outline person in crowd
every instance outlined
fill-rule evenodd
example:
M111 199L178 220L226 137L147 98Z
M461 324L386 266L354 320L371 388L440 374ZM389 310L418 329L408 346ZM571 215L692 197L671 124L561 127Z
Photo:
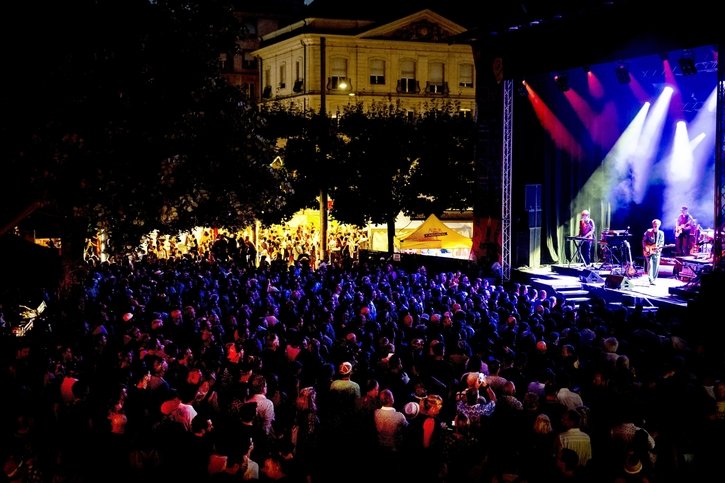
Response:
M283 457L277 454L271 454L265 458L263 465L261 469L261 473L267 481L275 481L283 483L292 482L298 482L288 473L287 464Z
M374 419L377 436L377 443L382 455L395 454L399 452L402 441L403 429L408 425L408 421L403 413L396 410L394 397L392 392L388 389L384 389L380 394L381 407L374 411Z
M557 435L556 446L558 452L565 448L573 450L578 454L578 465L583 468L586 468L592 456L592 452L591 439L589 435L581 430L581 414L575 409L567 409L562 418L562 425L564 429Z
M580 215L579 228L577 236L581 239L580 252L585 268L591 266L592 261L593 243L596 232L596 226L594 221L590 216L589 210L584 209Z
M645 231L642 240L642 248L645 261L645 266L648 279L650 285L655 285L655 281L658 276L661 258L661 251L664 245L665 239L664 232L660 230L661 224L661 220L657 219L653 219L651 228Z
M295 402L296 410L295 419L291 431L290 438L300 471L309 480L313 480L317 472L320 441L320 419L317 408L317 390L312 386L301 388Z
M252 436L258 451L256 454L262 454L270 448L275 438L274 426L275 418L275 409L273 401L267 397L268 384L265 376L261 374L257 374L252 377L249 389L251 394L245 403L256 403L256 410L254 418Z
M690 255L691 249L691 232L696 228L695 220L688 210L688 206L682 205L680 214L677 217L674 230L676 250L676 254L679 256L686 256Z
M361 397L361 392L359 384L350 377L352 377L353 367L351 363L346 361L340 364L338 371L339 377L332 382L330 386L330 390L336 402L341 409L354 410L356 400Z
M403 445L404 450L403 459L410 472L411 481L428 482L437 482L443 464L442 455L445 427L440 415L443 408L444 399L438 394L429 394L419 403L419 414L411 420L405 431Z

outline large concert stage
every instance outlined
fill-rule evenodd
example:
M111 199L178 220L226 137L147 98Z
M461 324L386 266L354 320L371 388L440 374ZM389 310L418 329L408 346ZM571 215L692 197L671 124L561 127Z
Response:
M656 310L664 307L678 309L686 309L689 301L697 296L699 287L697 276L689 277L689 268L685 269L692 261L686 260L677 274L677 264L662 264L658 279L654 285L650 285L642 267L636 267L633 276L627 276L620 265L605 269L599 269L598 263L588 270L582 263L570 263L542 266L536 269L524 267L512 271L512 278L517 281L546 289L549 294L560 294L567 300L578 304L594 297L601 297L610 305L634 309L638 306L645 310Z

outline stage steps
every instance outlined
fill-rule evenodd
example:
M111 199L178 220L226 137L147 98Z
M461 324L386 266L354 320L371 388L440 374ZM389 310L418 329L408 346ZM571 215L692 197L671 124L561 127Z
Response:
M557 291L558 294L565 298L566 301L572 303L578 308L581 303L587 303L591 300L590 294L588 290L580 289L562 289Z
M537 288L544 288L549 295L561 295L567 302L572 303L578 308L581 303L588 302L591 300L590 293L586 288L581 281L574 277L563 277L555 279L549 278L533 278L530 283Z

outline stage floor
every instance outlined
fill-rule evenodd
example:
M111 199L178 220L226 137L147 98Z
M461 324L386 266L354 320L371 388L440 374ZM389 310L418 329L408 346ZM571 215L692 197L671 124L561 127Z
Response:
M629 277L623 276L621 267L606 267L602 269L597 266L587 269L581 264L564 264L562 265L543 265L537 268L525 267L515 270L532 285L548 287L550 293L560 292L566 296L567 293L588 293L589 297L596 295L604 297L607 302L620 305L641 304L645 306L656 307L669 306L686 308L689 301L696 296L699 288L696 278L690 279L675 277L673 266L663 265L654 285L650 285L647 276L640 267L635 276Z

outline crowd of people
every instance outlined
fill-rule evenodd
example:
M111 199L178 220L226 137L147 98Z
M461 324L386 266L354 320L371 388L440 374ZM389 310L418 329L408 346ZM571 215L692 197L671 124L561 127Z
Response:
M725 423L725 362L716 346L691 330L689 316L667 310L647 311L608 306L600 297L576 304L519 280L496 283L478 272L406 270L384 260L312 267L302 258L286 264L253 266L234 256L213 258L186 256L88 264L82 289L61 299L47 295L45 318L26 338L3 336L1 371L4 405L0 422L1 482L289 481L310 483L347 481L484 482L681 482L719 473Z
M135 258L179 258L187 256L210 259L235 257L246 261L247 266L255 267L261 264L271 263L292 265L299 257L306 257L313 268L328 260L319 260L321 231L315 224L301 223L294 225L287 223L254 229L250 227L235 232L209 228L200 228L175 235L161 234L155 231L145 235L131 256ZM330 260L355 259L359 257L359 252L369 248L368 237L365 230L353 225L334 222L329 225L327 232L327 250ZM99 235L87 240L84 252L84 260L89 263L98 263L112 260L106 247L111 241ZM112 258L125 257L129 254L121 254Z

